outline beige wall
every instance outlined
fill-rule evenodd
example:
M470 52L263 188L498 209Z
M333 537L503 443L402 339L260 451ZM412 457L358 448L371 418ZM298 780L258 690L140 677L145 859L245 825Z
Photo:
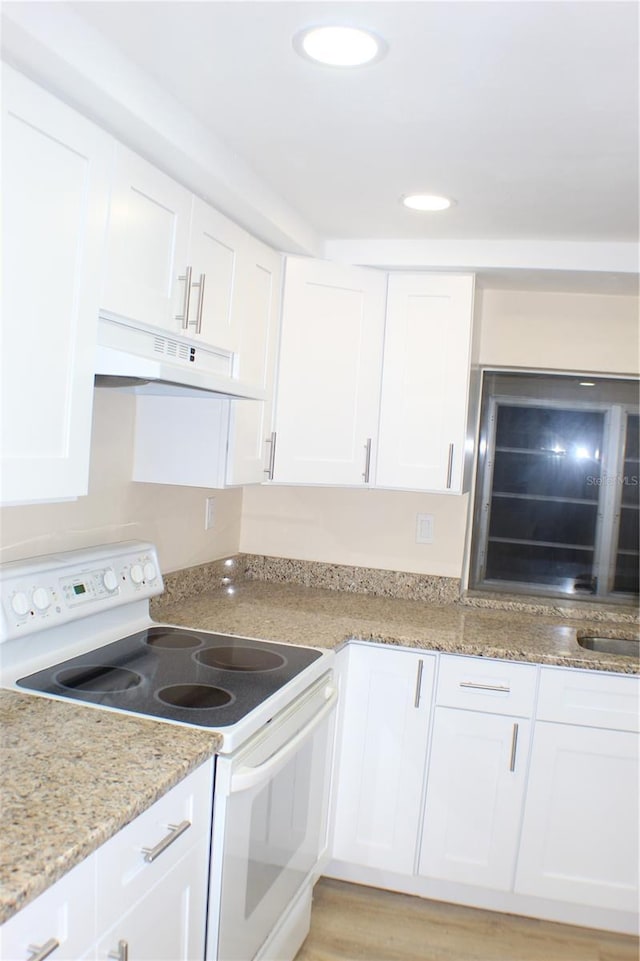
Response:
M162 571L166 572L236 553L238 549L242 498L241 490L218 491L135 483L130 481L131 473L135 399L133 395L111 390L96 390L89 495L76 501L5 508L0 511L1 559L7 561L34 555L129 539L145 539L157 544ZM205 499L208 492L215 496L216 517L214 529L204 532Z
M245 489L240 544L243 551L448 576L462 576L465 556L465 532L469 498L393 491L364 491L328 488L259 487ZM638 373L640 366L639 348L638 301L636 297L488 290L477 293L477 320L480 324L480 363L486 366L517 366L610 373ZM419 545L414 542L417 512L433 513L435 534L433 545Z
M463 552L468 498L410 492L332 488L272 486L245 488L240 546L241 551L333 563L458 577ZM434 544L415 544L417 512L434 514Z
M481 323L480 364L486 366L516 366L573 371L638 374L640 370L640 330L637 297L625 296L589 295L498 290L485 290L478 293L479 318Z

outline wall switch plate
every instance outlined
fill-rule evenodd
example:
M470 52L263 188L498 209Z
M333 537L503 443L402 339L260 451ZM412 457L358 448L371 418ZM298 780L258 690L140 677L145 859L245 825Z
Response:
M416 516L416 543L425 544L431 544L434 540L434 515L418 513Z
M205 531L214 528L215 514L215 497L211 496L206 498L205 505Z

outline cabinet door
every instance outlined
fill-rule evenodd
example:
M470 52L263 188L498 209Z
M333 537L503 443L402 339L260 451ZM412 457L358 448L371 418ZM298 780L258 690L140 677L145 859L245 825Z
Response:
M279 482L359 486L364 484L371 445L376 436L384 324L386 275L379 271L344 266L300 258L288 258L286 263L276 417L277 433L274 479Z
M638 903L638 734L537 721L535 731L519 861L515 889L519 893L618 910L636 911Z
M95 938L95 865L93 857L88 857L3 925L0 929L0 957L5 961L25 961L34 955L36 947L42 950L50 942L57 941L59 946L51 953L52 961L75 961L87 953Z
M192 197L188 191L145 160L121 145L117 145L115 167L110 204L105 281L100 306L109 312L167 330L188 333L188 318L184 316L187 291L186 286L186 273Z
M112 142L101 130L10 68L2 68L2 152L3 234L2 359L1 377L2 499L5 503L73 498L87 493L93 392L93 378L101 267L108 203L108 181Z
M458 492L462 490L469 383L473 292L473 277L464 275L390 275L389 279L376 486Z
M189 334L214 346L233 352L239 350L240 334L240 318L235 300L238 294L237 261L239 248L243 240L243 231L217 211L194 197L191 230L189 262L192 266L192 289L188 325Z
M236 372L241 380L265 388L268 397L267 401L236 400L231 403L227 472L227 484L235 485L260 483L266 479L265 447L272 429L273 400L282 270L282 255L247 235L239 251L237 297L240 338Z
M384 869L407 875L413 874L419 826L435 660L434 656L381 647L351 644L348 651L347 679L344 694L341 740L339 744L334 782L337 786L332 857L348 863Z
M208 865L208 843L203 842L199 847L194 848L165 874L160 882L107 932L99 940L96 953L97 961L106 961L110 958L117 957L120 943L126 942L129 958L139 961L203 961L205 946L206 900Z
M421 875L504 890L512 889L527 768L530 722L519 718L438 707L435 713L419 871Z

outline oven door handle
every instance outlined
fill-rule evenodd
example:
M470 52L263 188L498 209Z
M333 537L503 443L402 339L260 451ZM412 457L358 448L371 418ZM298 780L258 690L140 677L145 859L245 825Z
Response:
M326 702L314 716L306 726L263 763L255 767L241 767L232 775L229 793L233 794L242 792L262 783L266 783L290 758L296 751L301 743L312 733L334 708L338 695L337 689L333 688Z

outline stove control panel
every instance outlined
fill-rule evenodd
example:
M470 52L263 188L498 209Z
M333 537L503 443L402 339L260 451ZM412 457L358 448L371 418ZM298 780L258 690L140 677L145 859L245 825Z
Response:
M115 544L34 558L0 566L0 602L1 610L0 641L39 631L129 603L146 600L164 591L156 550L152 544L137 542L121 542Z

